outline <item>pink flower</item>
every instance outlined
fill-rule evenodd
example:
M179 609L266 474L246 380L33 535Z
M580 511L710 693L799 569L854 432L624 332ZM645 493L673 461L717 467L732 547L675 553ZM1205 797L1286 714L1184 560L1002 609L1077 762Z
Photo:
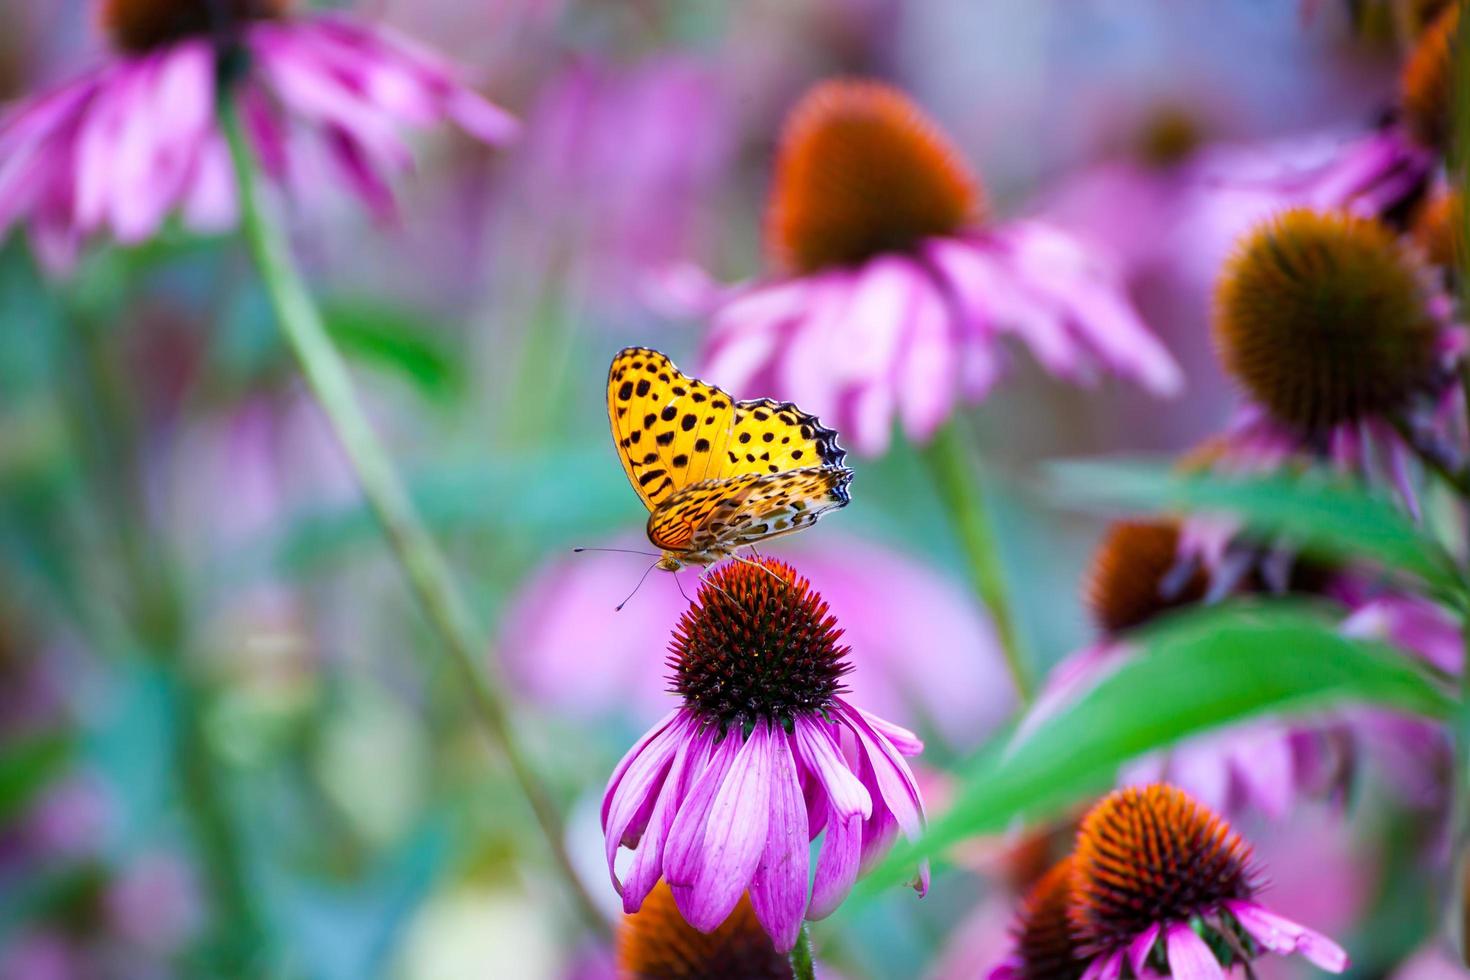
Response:
M511 138L517 126L509 116L462 85L452 67L430 52L385 30L340 15L278 16L279 2L258 0L231 27L232 50L223 58L209 29L210 5L202 0L166 0L126 4L111 0L102 9L117 52L111 60L64 84L11 106L0 121L0 234L26 222L38 257L53 271L66 271L87 237L107 233L126 245L148 240L176 212L194 232L219 232L234 225L237 205L229 150L215 114L219 79L240 70L233 83L253 150L270 175L289 184L305 179L312 154L324 159L333 178L380 214L392 210L387 178L411 164L410 154L398 130L452 120L475 137L495 144ZM188 28L159 29L170 21Z
M903 758L923 748L915 735L848 703L841 680L851 669L836 620L806 580L778 561L727 562L710 575L676 630L670 661L672 688L684 701L641 738L616 767L603 798L602 815L608 869L628 913L636 912L661 878L668 881L681 916L702 933L719 928L748 891L756 918L781 952L793 948L804 918L823 918L838 907L863 868L879 858L900 832L912 840L923 830L924 809L913 775ZM825 830L812 885L808 888L810 842ZM616 864L620 846L633 850L631 863L620 873ZM927 864L914 885L921 895L928 889Z
M1116 791L1097 804L1081 822L1075 852L1040 880L1018 916L1015 953L990 974L992 980L1039 975L1101 980L1165 975L1184 980L1223 980L1230 968L1265 951L1287 956L1296 952L1323 970L1339 974L1349 966L1346 952L1329 938L1275 912L1257 899L1259 888L1250 845L1223 820L1173 785L1156 784Z
M941 735L953 748L972 748L1008 714L1013 703L992 628L960 585L889 549L840 537L820 542L796 542L790 549L810 578L823 583L822 594L845 629L855 670L848 678L851 698L885 717ZM693 575L651 577L620 613L614 609L642 572L635 557L614 554L582 554L548 565L510 602L498 643L510 680L523 695L562 714L604 718L614 715L646 725L665 712L664 660L668 627L689 605L679 589L693 589Z
M982 201L975 181L938 127L898 91L874 82L838 81L819 85L793 110L782 143L768 219L768 243L779 273L729 290L707 290L702 310L713 319L705 358L710 378L735 391L777 391L837 424L863 454L885 451L896 418L912 440L927 441L961 403L982 400L1006 369L1005 338L1019 338L1050 373L1074 383L1090 384L1100 372L1113 372L1163 396L1177 392L1183 380L1174 361L1139 319L1110 260L1055 227L1037 221L981 222ZM697 295L685 276L677 291Z

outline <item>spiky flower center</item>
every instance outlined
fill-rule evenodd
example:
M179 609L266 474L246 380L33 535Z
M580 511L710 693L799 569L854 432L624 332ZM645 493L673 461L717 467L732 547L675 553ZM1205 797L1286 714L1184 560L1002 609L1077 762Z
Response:
M1095 553L1087 575L1085 590L1087 602L1099 627L1106 633L1118 633L1140 625L1168 610L1201 601L1207 592L1208 582L1202 567L1181 565L1179 558L1179 527L1171 522L1159 521L1143 522L1121 521L1111 525Z
M1037 881L1022 903L1013 930L1019 976L1024 980L1077 980L1084 971L1087 961L1079 956L1068 912L1072 895L1073 858L1069 856L1057 863Z
M1221 818L1174 786L1157 784L1115 791L1098 804L1083 819L1073 860L1071 920L1078 943L1087 954L1117 949L1155 924L1182 922L1215 912L1226 899L1249 899L1254 892L1250 846Z
M1431 313L1420 271L1386 226L1368 219L1296 209L1267 222L1249 235L1227 266L1218 290L1214 335L1225 369L1277 419L1300 430L1315 432L1366 416L1390 414L1404 407L1433 377L1438 327Z
M1456 51L1460 9L1458 3L1453 3L1437 15L1422 32L1403 70L1400 81L1400 97L1406 122L1413 136L1426 147L1442 150L1447 148L1451 131Z
M701 933L684 920L677 909L669 884L661 880L647 897L639 911L624 918L618 937L619 975L634 980L677 980L683 978L739 977L754 980L791 980L793 973L788 959L775 950L774 945L758 922L749 898L744 896L726 921L710 934Z
M859 263L881 253L910 250L925 238L950 234L980 218L981 196L977 183L946 136L930 118L902 92L876 81L838 80L816 85L791 112L783 134L767 221L768 247L776 263L798 272Z
M707 575L697 598L678 623L671 646L672 690L683 697L686 704L726 730L743 728L763 719L787 724L796 714L822 712L842 689L841 678L851 667L846 661L848 648L838 642L842 634L825 601L790 566L770 558L730 561Z
M140 53L193 36L215 35L230 31L243 22L283 16L291 0L102 0L101 23L116 47L127 52Z

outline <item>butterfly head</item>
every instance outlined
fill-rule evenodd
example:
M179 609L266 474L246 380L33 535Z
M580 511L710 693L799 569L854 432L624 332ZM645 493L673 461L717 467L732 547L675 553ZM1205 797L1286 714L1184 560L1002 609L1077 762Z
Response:
M657 564L658 568L665 571L676 572L683 568L685 563L677 554L665 550Z

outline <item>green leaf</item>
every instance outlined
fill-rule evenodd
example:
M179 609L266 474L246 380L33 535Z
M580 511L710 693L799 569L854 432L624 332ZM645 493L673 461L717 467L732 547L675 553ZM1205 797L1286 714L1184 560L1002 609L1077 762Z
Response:
M1367 560L1418 578L1441 598L1462 597L1465 589L1453 559L1443 546L1415 523L1388 497L1353 484L1336 474L1320 470L1241 476L1183 472L1167 463L1087 460L1057 462L1050 466L1050 486L1062 503L1078 506L1233 515L1260 534L1283 539L1307 553L1328 560Z
M45 785L49 783L69 757L71 746L69 740L62 736L42 736L13 744L0 751L0 824L6 824L25 807Z
M461 363L442 341L439 331L421 315L375 302L338 300L324 303L322 313L328 331L349 357L399 373L426 394L435 397L448 397L462 390L464 375Z
M1138 636L1139 650L1077 700L1029 726L1007 746L982 755L963 777L952 807L932 820L924 837L915 844L901 844L864 887L864 892L905 879L920 858L934 856L967 837L1001 831L1014 821L1055 812L1110 785L1121 763L1200 733L1262 714L1299 715L1345 704L1373 704L1433 718L1449 717L1454 700L1410 658L1391 647L1344 638L1329 622L1295 602L1214 607L1171 617Z

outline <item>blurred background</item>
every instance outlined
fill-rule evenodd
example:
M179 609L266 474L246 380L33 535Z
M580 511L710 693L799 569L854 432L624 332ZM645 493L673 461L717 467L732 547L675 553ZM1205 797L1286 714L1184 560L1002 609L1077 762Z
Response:
M570 817L570 847L611 912L596 811L607 775L634 738L670 707L661 662L682 601L672 576L654 575L622 613L613 612L645 568L635 556L570 554L573 546L640 547L644 514L610 447L603 404L606 363L623 344L656 346L693 371L703 327L668 311L667 272L691 261L725 282L761 271L760 224L782 115L811 82L842 73L885 77L909 91L945 125L978 171L997 215L1044 215L1118 255L1139 308L1187 372L1187 394L1166 408L1128 385L1068 388L1026 365L967 420L987 459L987 477L1026 648L1048 665L1093 639L1077 589L1100 523L1055 509L1036 489L1036 463L1060 456L1183 449L1222 426L1231 405L1205 331L1213 276L1254 192L1189 179L1195 157L1368 128L1391 101L1399 53L1367 4L1323 3L1312 15L1290 0L741 0L366 0L352 7L443 50L526 125L516 146L491 151L443 127L417 144L417 172L399 188L397 220L377 221L324 185L298 208L294 243L384 436L494 640L483 656L513 690L520 729ZM579 932L509 775L483 741L278 333L267 301L239 241L167 237L140 250L96 249L67 289L46 284L16 236L0 249L0 978L206 976L246 944L256 975L326 979L605 976L609 952ZM932 799L943 801L943 770L981 745L1014 706L988 622L965 585L962 559L915 450L900 442L881 458L858 460L852 507L774 552L809 575L849 631L860 703L923 733ZM1388 815L1306 808L1286 821L1244 828L1273 864L1273 908L1364 949L1406 953L1436 922L1390 881ZM977 976L1001 955L1010 901L998 847L982 844L922 902L905 892L866 906L826 937L827 962L847 977ZM0 0L0 98L8 99L86 67L101 51L90 4L74 0Z

